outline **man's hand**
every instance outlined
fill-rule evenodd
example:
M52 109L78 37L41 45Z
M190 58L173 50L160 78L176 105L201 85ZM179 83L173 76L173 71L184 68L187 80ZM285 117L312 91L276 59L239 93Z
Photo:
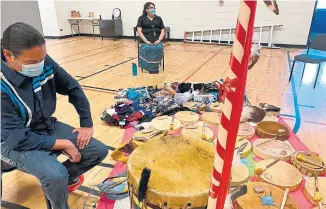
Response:
M157 45L161 43L161 40L158 40L154 42L153 45Z
M74 133L78 132L77 141L77 147L80 149L84 149L89 143L93 134L93 127L89 127L91 128L80 128L74 129L72 133Z
M78 163L81 159L81 155L77 148L73 145L74 146L68 146L70 147L64 150L69 156L70 161L74 163Z

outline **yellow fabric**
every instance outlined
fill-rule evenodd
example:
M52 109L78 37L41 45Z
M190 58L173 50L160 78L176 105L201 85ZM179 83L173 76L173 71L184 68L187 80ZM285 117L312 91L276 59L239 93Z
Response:
M130 191L128 189L127 180L126 182L127 177L117 177L119 178L114 178L109 181L111 181L117 183L124 182L121 184L125 184L126 185L123 190L124 191L120 191L124 193Z
M132 139L130 140L129 140L125 143L118 146L111 154L112 159L118 161L125 163L127 163L129 156L134 149L135 150L138 147L146 143L145 141L140 141ZM161 135L154 136L154 137L148 140L149 141L154 139L159 138L166 133L162 133ZM126 150L127 151L131 152L128 154L126 154ZM149 135L153 133L150 133L146 135ZM139 133L138 136L140 135Z
M125 163L127 163L129 156L133 150L135 150L139 145L139 143L135 143L134 140L130 140L125 143L118 146L111 154L112 159ZM123 151L127 150L125 151L132 151L129 154Z

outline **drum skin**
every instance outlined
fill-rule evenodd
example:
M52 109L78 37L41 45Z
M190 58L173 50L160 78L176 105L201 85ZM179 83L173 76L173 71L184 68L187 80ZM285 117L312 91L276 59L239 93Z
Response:
M167 202L167 208L176 209L184 208L189 202L192 208L206 208L208 198L214 159L214 146L202 140L195 140L189 137L179 136L165 136L158 139L152 140L137 148L130 156L127 164L128 168L128 184L132 191L133 195L137 196L138 192L139 183L142 171L145 167L151 170L151 175L148 184L148 189L146 193L146 202L151 205L158 206L154 208L162 208L163 204Z

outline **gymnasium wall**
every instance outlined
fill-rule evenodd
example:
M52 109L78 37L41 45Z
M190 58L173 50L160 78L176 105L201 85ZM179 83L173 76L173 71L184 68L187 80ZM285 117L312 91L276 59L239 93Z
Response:
M18 22L24 22L29 24L33 26L42 33L43 33L42 25L40 15L39 9L37 1L6 1L2 0L1 3L1 36L6 28L12 24Z
M230 1L226 0L223 7L219 7L217 1L160 1L156 2L157 12L163 19L165 25L171 27L171 38L178 39L183 39L184 31L195 30L208 30L222 28L235 27L239 6L239 1ZM274 32L273 39L273 43L280 44L286 44L305 45L307 40L314 7L314 1L278 1L280 12L279 16L274 15L266 7L262 1L259 1L258 6L255 26L275 24L283 24L282 29L278 29ZM133 36L133 28L136 24L137 20L141 13L143 5L146 1L55 1L55 5L57 16L58 25L60 32L60 36L70 35L70 26L67 19L71 10L75 10L80 11L82 16L87 16L89 12L95 12L96 16L102 15L102 18L111 18L112 10L117 7L121 9L122 13L124 36ZM83 21L80 28L81 33L92 34L92 27L87 21ZM269 31L264 31L262 39L263 42L268 42L269 38ZM257 32L254 39L258 40L258 34ZM97 26L94 32L99 33ZM225 35L223 40L227 40L227 35Z
M57 19L57 15L55 7L55 3L54 0L38 0L39 9L43 28L44 36L60 36L58 23Z

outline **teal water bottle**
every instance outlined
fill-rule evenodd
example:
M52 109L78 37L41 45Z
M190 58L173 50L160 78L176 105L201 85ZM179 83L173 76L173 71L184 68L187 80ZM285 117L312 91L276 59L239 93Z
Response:
M133 76L137 76L138 70L137 69L137 65L134 63L132 63L132 72Z

